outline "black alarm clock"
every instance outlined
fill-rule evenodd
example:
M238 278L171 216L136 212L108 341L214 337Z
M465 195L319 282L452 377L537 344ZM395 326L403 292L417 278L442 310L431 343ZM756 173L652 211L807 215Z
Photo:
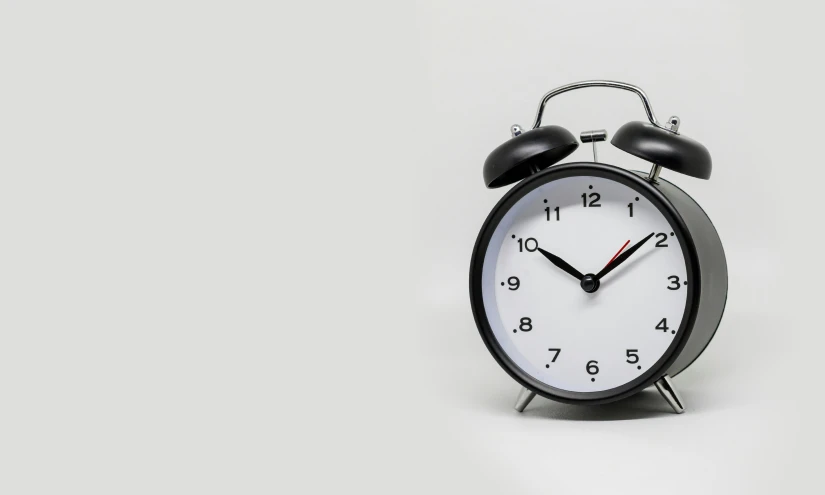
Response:
M684 405L671 380L695 361L713 338L723 315L728 289L726 258L718 233L703 209L683 190L659 176L662 168L701 179L709 179L713 163L706 147L679 132L680 119L672 116L664 125L657 120L645 92L633 85L611 81L584 81L560 87L542 97L532 129L525 131L518 125L511 126L511 139L494 150L484 163L483 176L488 189L516 183L493 208L480 230L471 258L470 291L472 311L483 342L499 365L523 387L514 406L520 413L536 395L572 404L602 404L628 397L654 384L676 413L684 412ZM609 87L631 91L641 98L649 122L631 122L621 126L610 141L614 146L653 164L650 172L630 171L598 161L596 143L607 138L606 130L581 132L580 140L593 145L594 161L557 164L579 147L577 139L567 130L556 125L540 126L545 106L551 98L568 91L590 87Z

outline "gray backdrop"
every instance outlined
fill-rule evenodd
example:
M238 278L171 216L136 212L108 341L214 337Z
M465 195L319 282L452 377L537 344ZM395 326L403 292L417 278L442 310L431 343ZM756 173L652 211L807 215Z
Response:
M799 493L816 491L822 437L818 376L823 346L819 118L822 114L822 8L811 2L645 1L196 2L182 1L84 2L5 2L0 5L0 487L2 493L599 493ZM730 278L728 308L716 338L695 365L675 379L687 406L686 415L674 416L653 390L609 406L580 408L537 399L523 416L511 410L518 387L489 356L476 332L469 306L467 277L472 246L483 219L505 191L484 189L480 169L488 152L507 138L509 124L529 125L541 94L561 84L595 77L636 83L647 92L660 119L679 114L683 133L706 144L715 162L710 182L663 172L696 199L713 219L727 250ZM553 99L544 120L572 130L608 129L645 117L635 95L594 88ZM600 159L633 169L648 165L604 143ZM591 151L583 146L569 159L589 160Z

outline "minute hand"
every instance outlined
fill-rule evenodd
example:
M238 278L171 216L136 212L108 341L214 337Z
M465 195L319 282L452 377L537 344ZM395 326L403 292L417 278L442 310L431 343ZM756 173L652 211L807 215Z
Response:
M599 272L596 276L597 279L600 279L617 267L626 260L656 233L651 233L622 254L616 258Z

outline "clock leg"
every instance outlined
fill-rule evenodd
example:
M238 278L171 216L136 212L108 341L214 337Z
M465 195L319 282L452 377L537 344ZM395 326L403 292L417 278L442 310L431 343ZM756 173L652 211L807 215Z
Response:
M536 393L532 391L525 388L522 388L518 396L514 407L517 412L523 412L524 410L534 397L535 397Z
M664 376L655 382L655 386L664 399L666 400L673 409L675 413L680 414L685 411L682 400L678 393L673 386L672 380L666 373Z

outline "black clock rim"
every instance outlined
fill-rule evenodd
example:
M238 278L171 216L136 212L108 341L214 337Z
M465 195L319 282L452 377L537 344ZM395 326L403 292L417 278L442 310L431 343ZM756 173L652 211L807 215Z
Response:
M503 369L522 386L546 398L560 402L576 404L600 404L620 400L643 390L663 376L679 355L688 341L697 317L701 292L701 279L699 262L695 244L683 218L672 204L654 185L629 171L612 165L590 162L576 162L550 167L523 180L506 193L491 211L481 228L472 253L470 271L470 298L473 315L480 334L488 350ZM683 251L687 272L692 282L688 289L687 301L681 324L671 344L659 360L639 377L618 387L598 392L573 392L552 387L537 380L514 363L499 345L487 318L482 295L482 276L484 257L495 229L503 217L518 200L541 185L563 178L573 176L592 176L615 180L633 189L643 195L663 213L672 226Z

